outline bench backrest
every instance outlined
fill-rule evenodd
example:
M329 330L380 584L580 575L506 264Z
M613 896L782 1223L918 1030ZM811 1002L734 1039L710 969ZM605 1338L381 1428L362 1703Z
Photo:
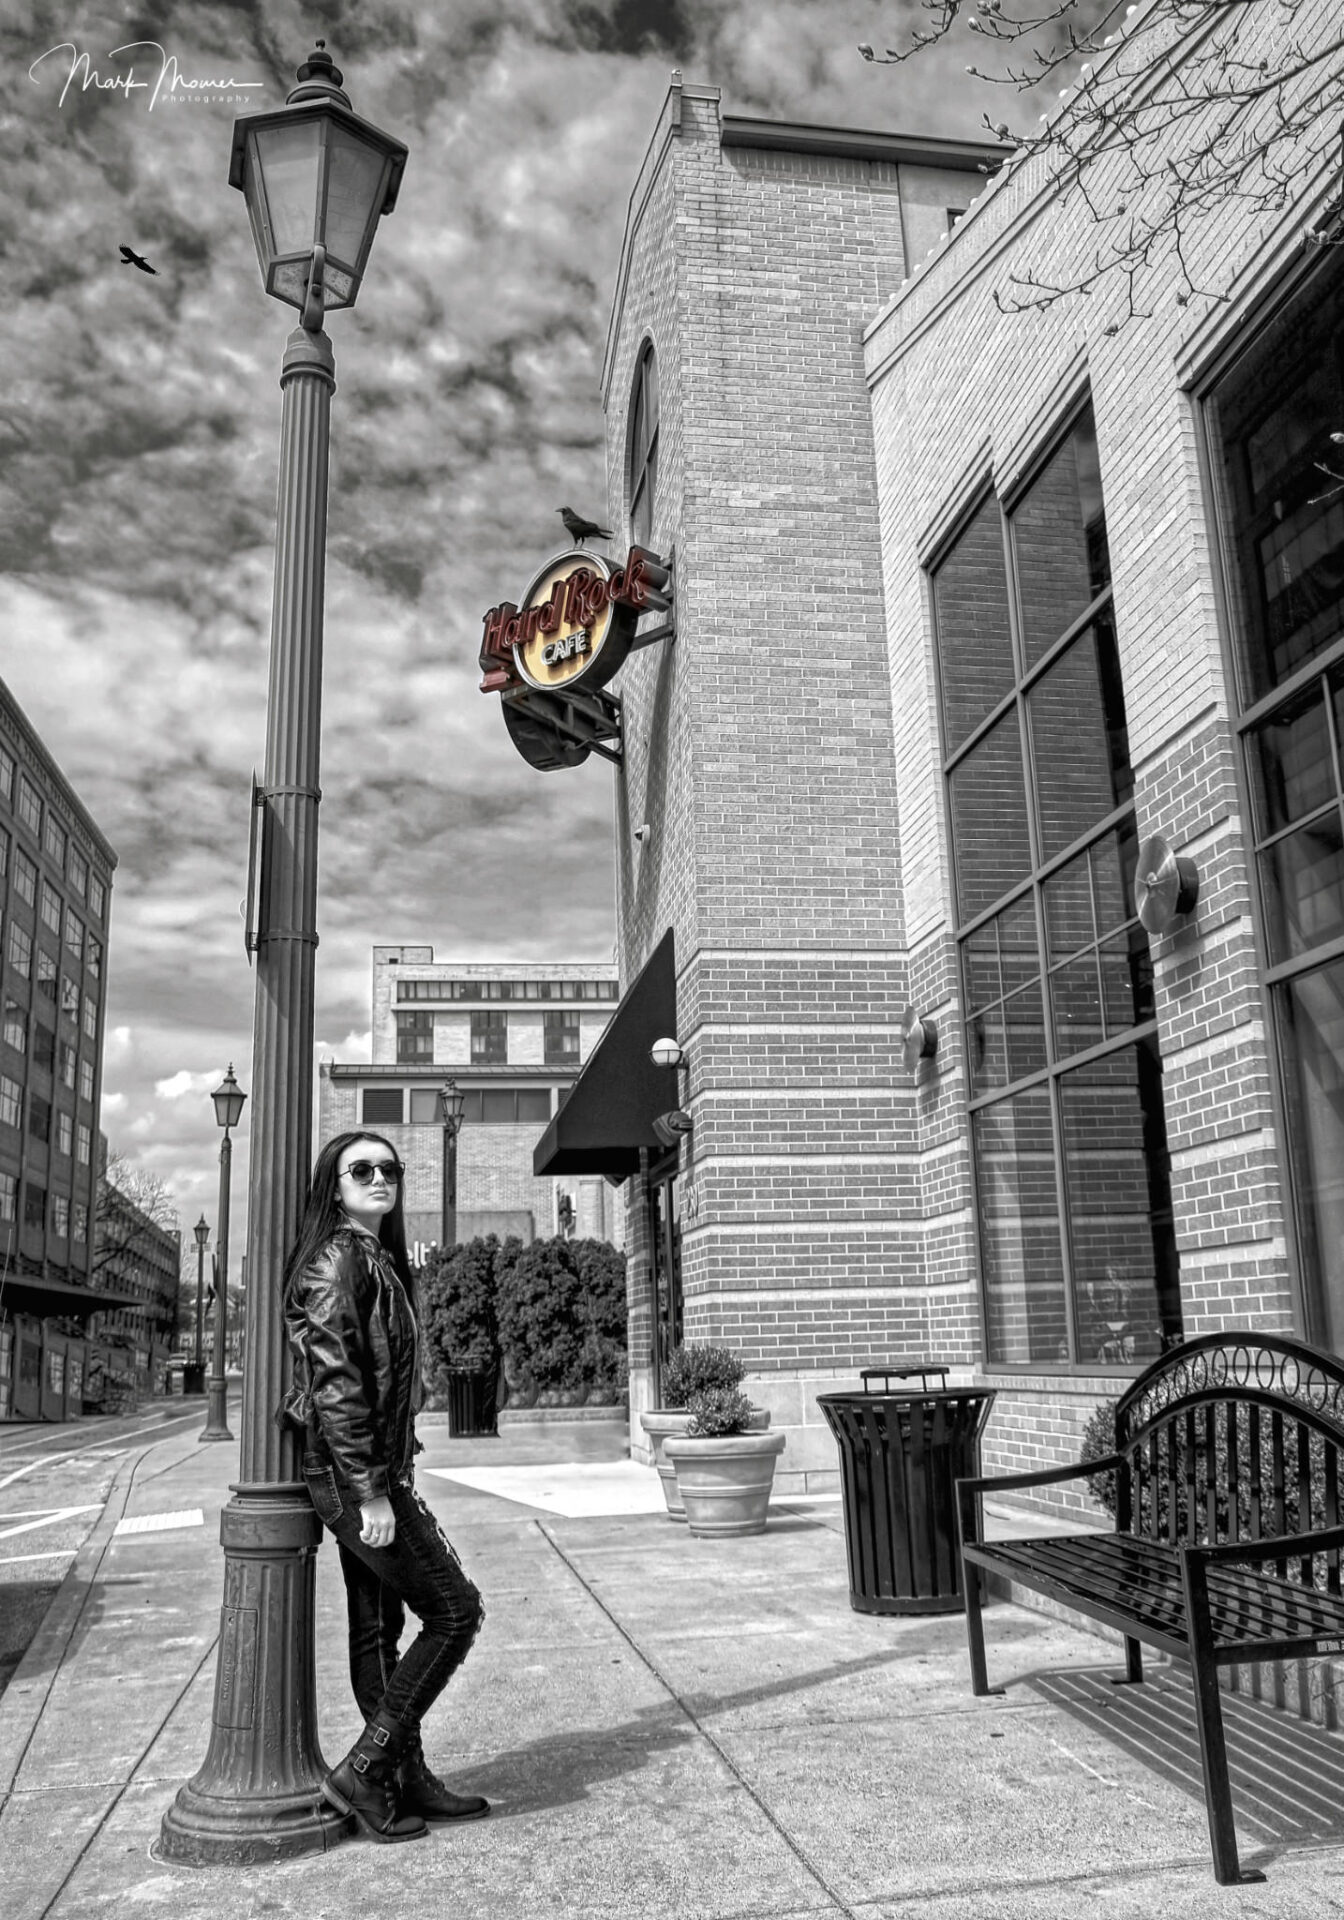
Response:
M1131 1469L1131 1507L1127 1514L1122 1493L1116 1521L1120 1528L1163 1541L1253 1540L1338 1526L1344 1516L1344 1364L1331 1355L1285 1337L1247 1330L1199 1337L1163 1354L1127 1390L1116 1408L1116 1451L1127 1455ZM1340 1550L1271 1563L1279 1575L1341 1592Z

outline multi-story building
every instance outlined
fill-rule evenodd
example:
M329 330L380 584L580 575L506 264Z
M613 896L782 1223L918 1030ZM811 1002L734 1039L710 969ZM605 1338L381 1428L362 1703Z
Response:
M182 1274L180 1229L151 1217L135 1200L104 1175L100 1182L94 1258L95 1285L120 1297L126 1303L99 1314L87 1347L86 1396L101 1407L151 1394L160 1383L178 1330L178 1305Z
M570 1228L576 1233L611 1240L618 1231L611 1191L599 1177L539 1179L532 1170L533 1150L607 1026L618 992L616 968L604 964L470 963L436 960L429 946L376 946L373 951L372 1063L321 1063L318 1142L365 1124L391 1139L408 1168L406 1203L408 1238L422 1246L440 1243L447 1229L456 1240L491 1231L530 1239ZM445 1134L439 1090L450 1077L465 1095L461 1129L455 1140Z
M92 1274L109 906L116 856L6 687L0 682L0 1003L0 1403L0 1418L59 1419L80 1412L86 1359L85 1331L100 1309Z
M993 152L735 119L710 88L673 85L632 198L605 358L611 528L664 554L675 551L675 646L634 650L610 687L621 699L617 850L622 999L606 1040L536 1159L624 1177L629 1210L632 1411L656 1394L658 1360L677 1336L727 1341L748 1359L751 1391L788 1435L781 1484L835 1484L835 1450L814 1398L866 1365L926 1355L998 1389L984 1450L992 1469L1074 1459L1085 1419L1168 1342L1241 1324L1293 1331L1337 1349L1343 1339L1344 967L1344 462L1344 249L1303 242L1324 217L1339 231L1337 142L1274 207L1231 194L1194 217L1128 317L1126 278L1020 313L1023 286L1063 287L1093 244L1088 204L1028 157L985 182ZM638 1072L659 1027L681 1044L686 1066L600 1136L603 1075ZM1138 898L1163 871L1180 881L1147 930ZM1176 115L1165 136L1179 171L1195 133ZM1313 0L1294 27L1328 35L1330 10ZM655 1129L659 1107L684 1109L690 1133Z

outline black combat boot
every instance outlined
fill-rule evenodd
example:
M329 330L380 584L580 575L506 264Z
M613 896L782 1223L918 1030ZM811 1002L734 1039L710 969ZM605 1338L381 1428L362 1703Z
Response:
M399 1842L426 1835L428 1830L423 1818L399 1804L398 1765L406 1751L411 1733L388 1715L379 1712L367 1724L353 1748L323 1780L322 1793L327 1802L346 1815L353 1816L362 1832L379 1843Z
M490 1811L489 1802L481 1796L465 1796L454 1793L428 1768L418 1732L412 1735L404 1751L399 1770L400 1804L404 1812L416 1814L426 1821L437 1822L459 1821L482 1817Z

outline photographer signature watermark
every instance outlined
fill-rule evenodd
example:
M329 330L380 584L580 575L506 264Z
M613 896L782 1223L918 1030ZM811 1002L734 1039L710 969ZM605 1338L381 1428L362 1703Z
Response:
M58 106L62 106L78 79L80 96L89 91L123 95L128 101L139 92L147 93L147 110L152 111L161 99L174 102L233 101L242 105L245 91L264 89L265 82L216 77L198 77L182 74L176 56L170 55L160 43L139 40L109 51L108 62L143 49L157 56L158 70L147 77L137 77L134 64L105 76L92 64L90 55L69 41L49 49L30 64L29 79L40 85L48 72L63 75ZM40 76L38 70L47 62L53 63Z

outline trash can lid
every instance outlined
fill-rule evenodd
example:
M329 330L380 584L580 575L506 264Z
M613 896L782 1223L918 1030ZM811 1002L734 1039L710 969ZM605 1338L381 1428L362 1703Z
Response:
M873 1367L861 1370L860 1379L863 1390L869 1392L868 1381L879 1378L888 1384L893 1379L902 1380L918 1376L924 1386L929 1375L938 1375L944 1382L949 1369L945 1364L925 1363L902 1366L889 1366Z

